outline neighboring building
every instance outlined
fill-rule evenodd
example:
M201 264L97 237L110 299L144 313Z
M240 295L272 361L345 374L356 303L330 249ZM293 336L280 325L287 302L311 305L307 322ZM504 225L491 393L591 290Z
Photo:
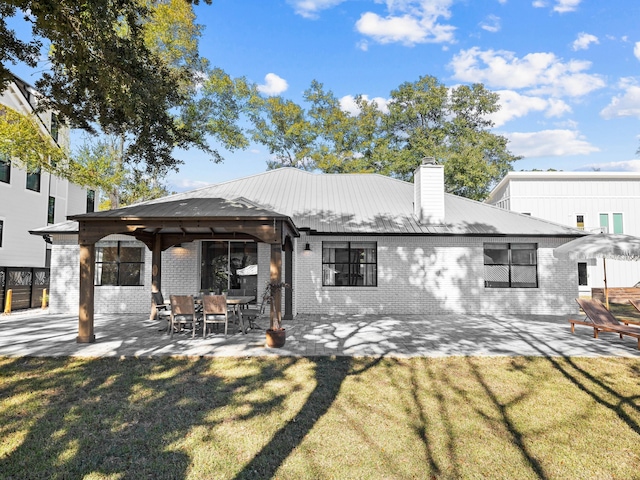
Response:
M76 185L45 172L29 174L26 170L18 168L11 159L0 156L0 303L3 304L5 289L15 290L13 283L26 283L35 279L33 269L37 269L38 281L48 281L43 270L49 267L50 261L51 245L29 234L30 230L63 221L70 215L94 210L90 203L92 193ZM30 85L15 77L0 96L0 103L23 114L33 114L39 94ZM69 130L57 121L56 116L51 112L45 112L36 116L41 131L62 148L67 148L69 144ZM40 303L37 298L31 302L18 296L14 293L14 309Z
M487 198L486 203L508 210L555 222L590 232L623 233L640 237L640 173L618 172L598 172L509 172ZM609 287L632 287L640 281L640 262L607 260L607 281ZM581 262L576 265L581 293L590 293L592 287L602 288L604 283L602 260Z
M577 312L577 276L573 263L553 258L553 248L584 234L571 228L511 212L444 192L443 166L423 165L418 168L414 184L375 174L314 174L290 168L283 168L112 211L75 216L82 226L79 249L78 223L71 221L34 231L35 235L50 235L53 241L51 312L56 313L78 313L79 264L87 266L95 248L94 286L90 287L95 313L127 312L144 314L149 312L151 284L161 277L161 290L166 299L171 294L194 294L202 290L246 287L260 296L282 244L282 280L293 285L289 298L285 298L284 317L304 313L335 314L376 313L438 314L452 312L478 314L560 314ZM256 274L254 281L242 278Z

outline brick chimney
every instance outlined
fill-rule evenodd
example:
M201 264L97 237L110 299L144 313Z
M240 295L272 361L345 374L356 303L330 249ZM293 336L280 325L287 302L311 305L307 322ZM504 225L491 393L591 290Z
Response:
M422 164L416 169L414 176L414 213L420 223L439 224L443 224L445 216L444 197L444 167L440 165L431 157L427 157L422 160Z

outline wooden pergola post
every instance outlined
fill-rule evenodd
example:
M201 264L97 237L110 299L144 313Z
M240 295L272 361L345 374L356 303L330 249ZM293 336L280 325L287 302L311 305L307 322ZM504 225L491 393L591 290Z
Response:
M76 341L79 343L90 343L95 342L94 327L94 285L95 263L95 242L88 244L80 244L80 276L79 309L79 316L78 335Z
M276 284L281 282L282 260L282 249L281 244L277 243L278 244L271 244L270 269L270 283ZM270 311L270 327L281 324L281 317L282 313L281 304L281 290L278 290L278 294L273 296Z
M161 292L162 284L161 286L162 268L162 243L160 235L155 235L153 239L152 256L152 282L151 289L152 293L157 292ZM152 301L150 320L154 320L157 316L157 310L154 302Z

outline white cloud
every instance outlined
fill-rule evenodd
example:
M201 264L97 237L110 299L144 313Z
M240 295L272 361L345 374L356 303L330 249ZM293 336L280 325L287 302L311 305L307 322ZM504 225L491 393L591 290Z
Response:
M568 12L575 11L581 2L583 0L556 0L553 10L559 13L564 13ZM549 2L545 0L534 0L531 5L536 8L544 8L548 6Z
M344 111L354 116L359 114L359 109L355 101L355 97L351 95L346 95L339 100L340 104L340 108ZM363 99L369 102L375 102L379 110L385 114L389 112L388 106L389 100L381 97L374 97L373 99L369 99L368 95L362 95Z
M530 53L521 58L516 57L513 52L488 50L482 52L477 46L467 50L462 50L455 56L449 65L454 71L454 78L466 82L481 82L494 88L517 89L527 89L530 94L538 95L567 96L582 96L605 86L604 80L599 75L583 73L592 65L587 61L571 60L567 62L563 62L552 53Z
M501 107L499 111L493 114L489 117L494 123L496 127L500 127L509 121L526 115L532 112L544 112L545 117L559 117L571 111L571 107L561 100L555 99L545 99L541 97L523 95L511 90L502 90L494 92L500 95L499 103Z
M440 18L447 19L451 17L450 7L454 0L386 0L386 4L389 15L384 17L372 12L364 12L356 23L357 31L381 44L394 43L400 43L410 46L420 43L438 43L453 42L455 26L438 23Z
M320 11L331 8L344 2L346 0L288 0L288 3L294 7L295 13L303 17L312 19L317 18Z
M556 4L553 9L555 11L559 13L564 13L568 12L575 11L581 2L583 0L557 0Z
M265 84L257 86L258 91L265 94L269 96L278 95L288 89L288 83L284 79L273 73L268 73L265 77Z
M173 184L176 188L177 191L186 191L193 190L207 186L212 184L210 182L202 181L183 178L173 182Z
M639 61L640 59L640 42L636 42L634 46L634 55Z
M606 119L610 119L618 117L635 117L640 118L640 86L631 84L627 84L623 78L623 86L625 90L622 95L613 97L610 103L600 112L600 116Z
M585 171L591 171L596 170L618 172L640 172L640 160L634 159L633 160L621 161L617 162L599 163L595 163L586 165L576 170Z
M585 50L589 48L590 44L594 43L599 45L599 38L593 35L581 32L573 43L572 47L574 51L581 50Z
M501 27L500 18L494 15L489 15L483 23L480 24L481 28L492 33L500 31Z
M584 155L599 151L599 149L583 139L577 131L571 130L558 129L556 130L546 130L535 132L515 132L504 134L510 141L509 148L514 154L523 156L526 158L531 158L547 156L561 156Z

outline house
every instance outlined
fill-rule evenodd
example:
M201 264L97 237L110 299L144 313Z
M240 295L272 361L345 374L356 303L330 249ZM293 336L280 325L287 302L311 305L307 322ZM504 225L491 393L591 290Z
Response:
M14 159L3 157L0 153L0 305L4 306L5 291L11 289L13 293L13 309L24 308L41 304L42 288L48 286L49 278L48 271L51 255L51 245L29 234L30 230L66 220L68 215L93 211L93 192L43 171L30 173L18 167ZM33 114L39 98L38 92L30 85L15 76L0 95L0 104L26 115ZM35 116L42 133L62 148L69 148L69 128L58 122L55 113L48 111ZM30 287L35 287L36 282L40 290L40 299L37 295L38 287L32 292Z
M640 218L637 213L640 209L640 173L626 172L509 172L492 191L486 202L504 209L529 215L590 232L621 233L640 236ZM632 287L640 281L640 262L607 260L607 281L609 287ZM600 288L604 284L602 260L593 260L586 262L579 262L576 266L581 294L590 294L593 287Z
M77 312L80 304L80 325L92 319L93 313L121 311L148 315L152 288L158 288L166 296L242 286L240 271L257 273L252 292L260 297L266 281L276 278L293 285L284 295L284 319L302 313L353 314L402 314L474 313L485 314L559 314L576 312L577 276L573 263L553 258L553 248L584 234L578 230L445 193L443 166L424 164L417 169L414 184L375 174L314 174L287 167L111 211L72 216L68 222L32 231L36 235L49 235L53 242L51 304L52 313ZM92 329L85 330L82 341L91 341Z

